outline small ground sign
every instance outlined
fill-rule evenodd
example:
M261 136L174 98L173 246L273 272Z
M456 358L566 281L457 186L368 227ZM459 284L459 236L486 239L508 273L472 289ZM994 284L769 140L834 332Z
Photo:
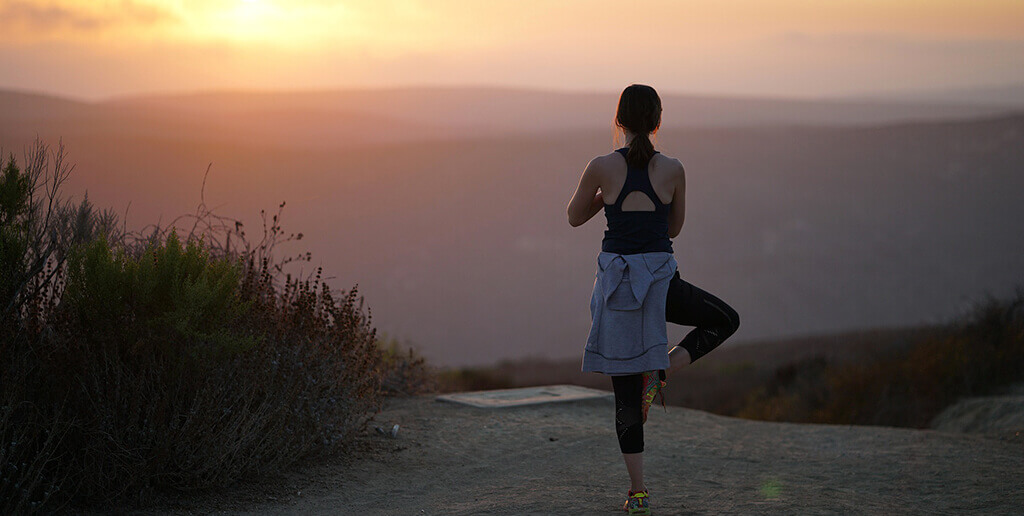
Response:
M552 385L534 387L455 393L438 396L438 401L452 402L482 408L499 408L578 400L606 398L611 399L613 395L609 392L573 385Z

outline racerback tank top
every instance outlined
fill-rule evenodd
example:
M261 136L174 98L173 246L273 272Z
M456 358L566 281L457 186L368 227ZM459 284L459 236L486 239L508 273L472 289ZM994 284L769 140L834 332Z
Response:
M662 203L653 188L648 173L648 164L639 169L629 166L627 158L627 176L621 191L613 204L605 204L604 211L607 221L607 227L602 244L602 251L620 254L634 254L652 252L665 252L672 253L671 241L668 236L668 221L671 205ZM642 192L651 200L655 208L653 211L622 211L622 204L625 198L634 191ZM616 150L626 159L628 151L627 147Z

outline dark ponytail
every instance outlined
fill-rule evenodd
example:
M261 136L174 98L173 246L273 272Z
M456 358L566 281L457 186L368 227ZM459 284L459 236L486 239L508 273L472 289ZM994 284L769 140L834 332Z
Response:
M645 167L654 154L654 147L650 139L649 135L657 131L660 125L662 107L660 98L657 93L651 86L634 84L627 87L621 94L618 105L615 122L617 126L634 134L633 140L629 143L629 149L627 155L627 161L630 167Z

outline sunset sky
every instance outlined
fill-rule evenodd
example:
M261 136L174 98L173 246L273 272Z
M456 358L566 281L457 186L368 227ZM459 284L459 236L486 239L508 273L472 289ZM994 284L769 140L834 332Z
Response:
M672 92L813 97L900 90L935 89L1024 83L1024 0L700 0L639 2L592 0L344 0L0 0L0 88L39 91L90 99L126 94L217 89L296 89L469 84L519 86L548 89L613 91L630 82L646 82Z

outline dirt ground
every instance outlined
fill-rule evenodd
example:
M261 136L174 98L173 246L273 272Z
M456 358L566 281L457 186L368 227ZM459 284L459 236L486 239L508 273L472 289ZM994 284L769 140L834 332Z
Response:
M450 514L618 514L629 482L613 434L612 401L596 400L505 409L479 409L438 402L429 396L391 400L370 426L354 458L322 462L214 494L161 502L162 510L148 514L380 514L387 515ZM671 406L663 413L658 407L645 427L647 480L654 514L1019 514L1024 506L1024 438L1018 435L1004 438L927 430L754 422ZM396 424L401 426L396 438L379 434L372 427Z

